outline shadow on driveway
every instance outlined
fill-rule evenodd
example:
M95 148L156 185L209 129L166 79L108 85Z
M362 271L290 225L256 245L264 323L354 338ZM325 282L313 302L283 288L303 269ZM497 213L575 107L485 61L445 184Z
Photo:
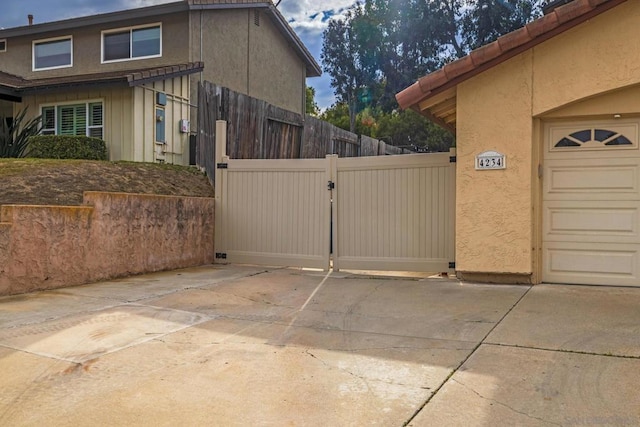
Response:
M640 289L600 288L557 286L516 286L468 284L446 279L397 279L242 266L209 266L0 299L0 371L4 377L0 395L0 422L4 425L384 425L594 425L639 425L640 400L635 389L640 371Z

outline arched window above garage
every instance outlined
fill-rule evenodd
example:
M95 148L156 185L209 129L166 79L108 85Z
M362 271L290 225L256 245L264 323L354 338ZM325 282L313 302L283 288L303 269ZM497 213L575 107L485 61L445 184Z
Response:
M545 125L546 145L548 152L563 152L568 153L572 156L583 152L588 156L588 152L600 151L609 152L620 150L639 150L640 132L640 118L630 117L610 120L597 119L593 120L552 122Z
M594 127L594 128L580 130L563 137L555 143L554 148L567 148L574 147L579 148L584 147L593 149L610 147L611 146L634 146L633 142L623 134L612 130Z

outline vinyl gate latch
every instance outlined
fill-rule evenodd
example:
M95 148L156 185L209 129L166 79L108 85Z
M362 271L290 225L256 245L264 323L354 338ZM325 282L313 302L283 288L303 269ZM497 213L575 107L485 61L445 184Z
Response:
M215 256L216 259L227 259L227 254L225 253L216 253Z
M330 191L335 189L335 182L331 181L328 181L327 189Z

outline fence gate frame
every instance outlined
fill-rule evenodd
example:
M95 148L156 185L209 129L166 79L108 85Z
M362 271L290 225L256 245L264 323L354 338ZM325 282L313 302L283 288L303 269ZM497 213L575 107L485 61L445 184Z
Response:
M451 152L395 156L340 158L336 155L329 155L322 159L252 160L230 159L226 154L227 121L216 121L215 217L215 241L216 263L233 263L312 268L329 270L333 261L332 269L440 272L453 272L455 268L455 148Z

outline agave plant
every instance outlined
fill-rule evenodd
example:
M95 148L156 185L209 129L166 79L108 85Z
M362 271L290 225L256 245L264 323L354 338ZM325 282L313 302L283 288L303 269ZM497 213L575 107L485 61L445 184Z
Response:
M20 111L14 119L9 122L4 118L0 117L0 158L18 158L24 156L29 142L29 138L39 134L41 130L42 117L39 116L28 121L24 120L28 110L26 108Z

